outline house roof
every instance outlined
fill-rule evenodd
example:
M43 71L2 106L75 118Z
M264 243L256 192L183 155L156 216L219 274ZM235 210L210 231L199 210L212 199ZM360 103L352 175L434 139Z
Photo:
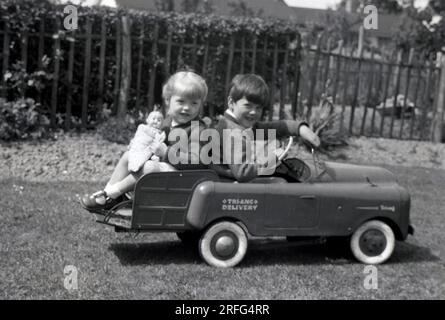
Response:
M255 13L259 13L259 16L268 17L273 17L287 20L291 18L293 13L287 5L281 0L243 0L247 7L251 8ZM231 1L225 1L217 0L219 1L214 1L214 5L218 14L225 15L237 15L236 12L233 12L233 9L230 5Z

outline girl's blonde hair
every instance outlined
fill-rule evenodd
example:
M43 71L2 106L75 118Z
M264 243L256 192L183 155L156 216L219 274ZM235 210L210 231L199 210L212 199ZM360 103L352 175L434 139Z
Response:
M190 99L199 99L203 102L206 100L208 92L208 88L204 78L193 72L189 71L180 71L172 75L163 86L162 96L167 106L170 99L173 95L179 95L184 96Z

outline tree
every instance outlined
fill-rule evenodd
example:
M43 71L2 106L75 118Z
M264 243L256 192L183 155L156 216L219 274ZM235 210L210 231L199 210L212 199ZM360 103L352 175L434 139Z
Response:
M419 10L412 6L408 7L404 10L404 18L402 23L399 27L397 34L397 42L400 47L405 48L410 48L412 47L424 51L428 54L440 51L444 51L445 43L445 4L439 0L430 0L428 5L425 9Z

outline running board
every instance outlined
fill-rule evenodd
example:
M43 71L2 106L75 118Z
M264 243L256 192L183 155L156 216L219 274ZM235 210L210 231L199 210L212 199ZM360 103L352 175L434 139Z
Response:
M117 210L110 215L101 216L101 218L97 217L96 215L97 219L96 222L107 225L115 227L117 232L131 231L131 220L132 212L131 208L122 208Z

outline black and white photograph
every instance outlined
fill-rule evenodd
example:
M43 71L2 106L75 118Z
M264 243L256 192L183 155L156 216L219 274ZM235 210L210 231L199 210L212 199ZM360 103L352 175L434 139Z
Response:
M279 308L272 302L311 300L445 300L445 0L0 0L0 300L139 300L170 301L163 314L182 317L276 316Z

